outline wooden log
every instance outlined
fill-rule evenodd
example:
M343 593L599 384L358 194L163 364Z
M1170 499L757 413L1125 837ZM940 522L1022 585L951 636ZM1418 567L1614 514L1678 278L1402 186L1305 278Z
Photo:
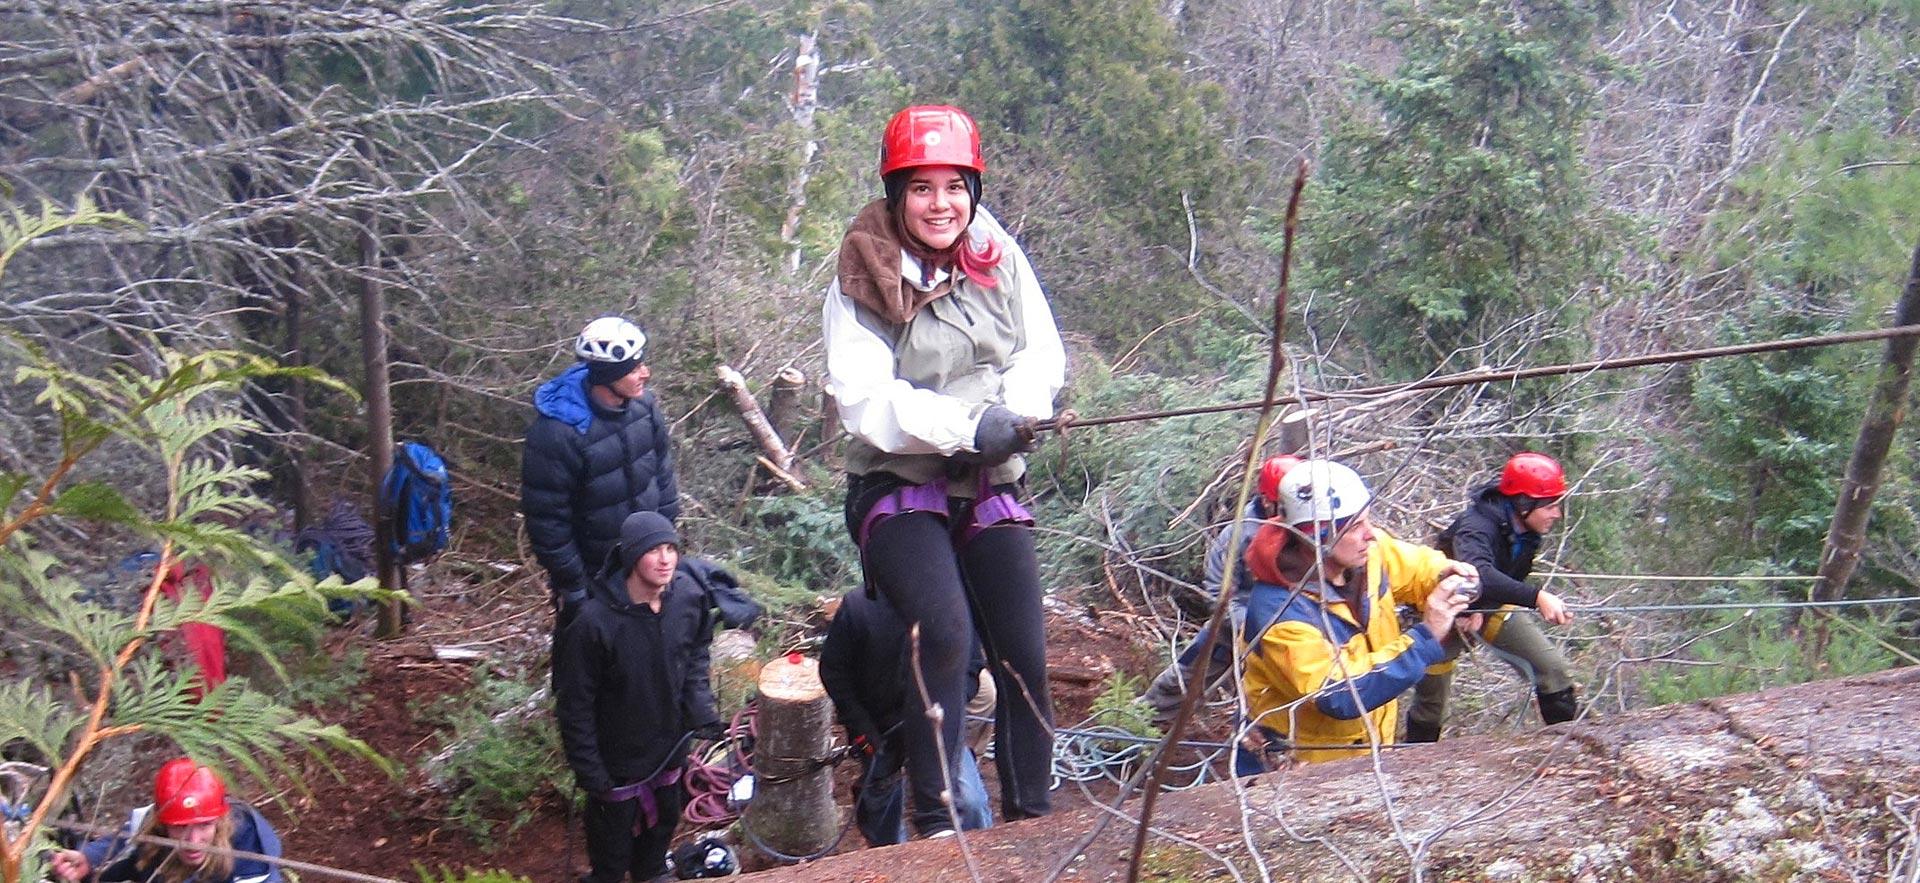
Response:
M789 472L792 467L793 456L771 424L746 385L744 377L730 366L723 365L716 368L716 374L722 386L727 390L743 420L768 459L782 472Z
M767 418L775 433L782 439L794 439L796 435L795 427L799 408L799 395L806 382L806 374L793 366L785 366L776 373L771 385L770 399L767 409Z
M753 761L756 777L756 792L743 820L754 837L773 849L790 856L809 856L826 849L833 843L841 825L832 795L832 767L824 761L830 756L832 708L819 677L817 660L796 653L767 664L760 672Z
M1284 414L1277 423L1278 444L1277 449L1279 453L1306 456L1310 446L1310 433L1315 421L1314 409L1293 409Z

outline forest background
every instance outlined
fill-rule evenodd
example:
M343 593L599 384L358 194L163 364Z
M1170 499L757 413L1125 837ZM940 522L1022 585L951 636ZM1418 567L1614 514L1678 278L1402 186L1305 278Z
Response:
M569 340L587 318L623 313L646 326L654 387L673 425L690 548L723 561L779 611L857 586L855 555L842 526L834 431L812 386L786 427L803 492L769 479L714 370L730 364L761 391L783 367L820 378L819 304L846 221L876 195L876 133L906 103L958 103L981 122L989 165L984 201L1021 241L1048 291L1071 354L1065 405L1085 417L1258 397L1265 377L1282 208L1297 163L1310 162L1285 342L1290 388L1334 391L1486 366L1511 367L1885 326L1920 229L1920 1L1331 3L1318 0L982 0L633 2L0 0L0 197L17 212L0 256L0 319L10 334L0 434L10 560L77 588L12 603L80 611L93 575L160 538L240 545L184 528L176 469L145 469L133 429L77 459L60 377L166 374L182 355L234 352L314 371L224 374L213 398L253 424L215 427L193 441L235 499L259 498L286 527L314 519L331 498L368 500L365 308L375 303L386 332L395 436L431 441L454 465L461 524L440 569L458 579L513 561L529 598L540 594L515 514L519 447L534 387L570 362ZM1583 604L1799 599L1814 568L1881 348L1878 343L1345 401L1322 407L1312 449L1349 457L1383 489L1379 520L1407 538L1426 539L1512 451L1530 447L1561 457L1576 484L1567 524L1543 555L1561 571L1755 577L1702 583L1564 580L1554 586ZM1030 480L1056 609L1129 607L1162 654L1191 632L1202 548L1231 505L1254 419L1247 412L1085 429L1046 439ZM1616 710L1912 661L1920 615L1900 605L1844 613L1844 636L1809 653L1796 615L1592 615L1565 635L1591 700ZM1852 596L1910 596L1920 575L1919 472L1909 430L1890 456ZM250 596L222 620L280 656L328 590L264 559L222 565L295 586L277 602ZM24 628L4 647L23 707L81 708L53 685L95 668ZM482 707L523 703L544 677L531 661L477 689ZM1515 726L1522 712L1506 695L1464 703L1463 730ZM31 510L29 490L51 475L54 489L86 487L65 510ZM299 688L259 679L266 702L298 704ZM129 672L128 683L173 684L159 668ZM776 614L762 649L791 642Z

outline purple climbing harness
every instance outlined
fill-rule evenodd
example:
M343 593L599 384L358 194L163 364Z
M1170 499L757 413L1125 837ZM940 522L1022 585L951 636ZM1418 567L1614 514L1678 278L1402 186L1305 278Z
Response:
M655 793L657 789L678 785L682 774L681 767L662 771L645 780L613 789L606 794L604 802L617 803L638 799L640 812L636 814L633 832L636 837L647 829L657 826L659 822L659 807Z
M876 501L861 520L858 541L863 553L875 525L890 516L911 512L929 512L947 520L956 535L956 546L969 543L987 528L1002 524L1016 524L1031 527L1035 522L1030 512L1009 492L993 492L986 480L985 471L980 471L976 495L971 506L963 506L962 513L967 517L963 524L953 525L953 499L950 495L948 481L944 476L923 484L903 484Z

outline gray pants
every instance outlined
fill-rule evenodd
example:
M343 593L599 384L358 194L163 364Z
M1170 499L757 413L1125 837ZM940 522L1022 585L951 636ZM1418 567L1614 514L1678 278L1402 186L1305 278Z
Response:
M1545 636L1532 613L1492 614L1480 633L1483 640L1501 652L1500 657L1533 683L1537 695L1558 693L1573 687L1567 660ZM1444 660L1429 667L1424 678L1416 686L1410 720L1426 724L1437 730L1444 720L1455 665L1464 648L1464 643L1456 635L1444 642L1446 653Z

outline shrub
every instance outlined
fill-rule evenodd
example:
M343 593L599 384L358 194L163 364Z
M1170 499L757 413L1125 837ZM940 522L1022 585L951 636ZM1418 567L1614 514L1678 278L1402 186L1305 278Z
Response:
M497 677L482 669L476 671L477 687L442 704L450 730L439 751L424 763L429 781L442 790L456 792L446 814L490 848L534 818L540 807L567 794L572 780L551 713L550 693L542 684Z

